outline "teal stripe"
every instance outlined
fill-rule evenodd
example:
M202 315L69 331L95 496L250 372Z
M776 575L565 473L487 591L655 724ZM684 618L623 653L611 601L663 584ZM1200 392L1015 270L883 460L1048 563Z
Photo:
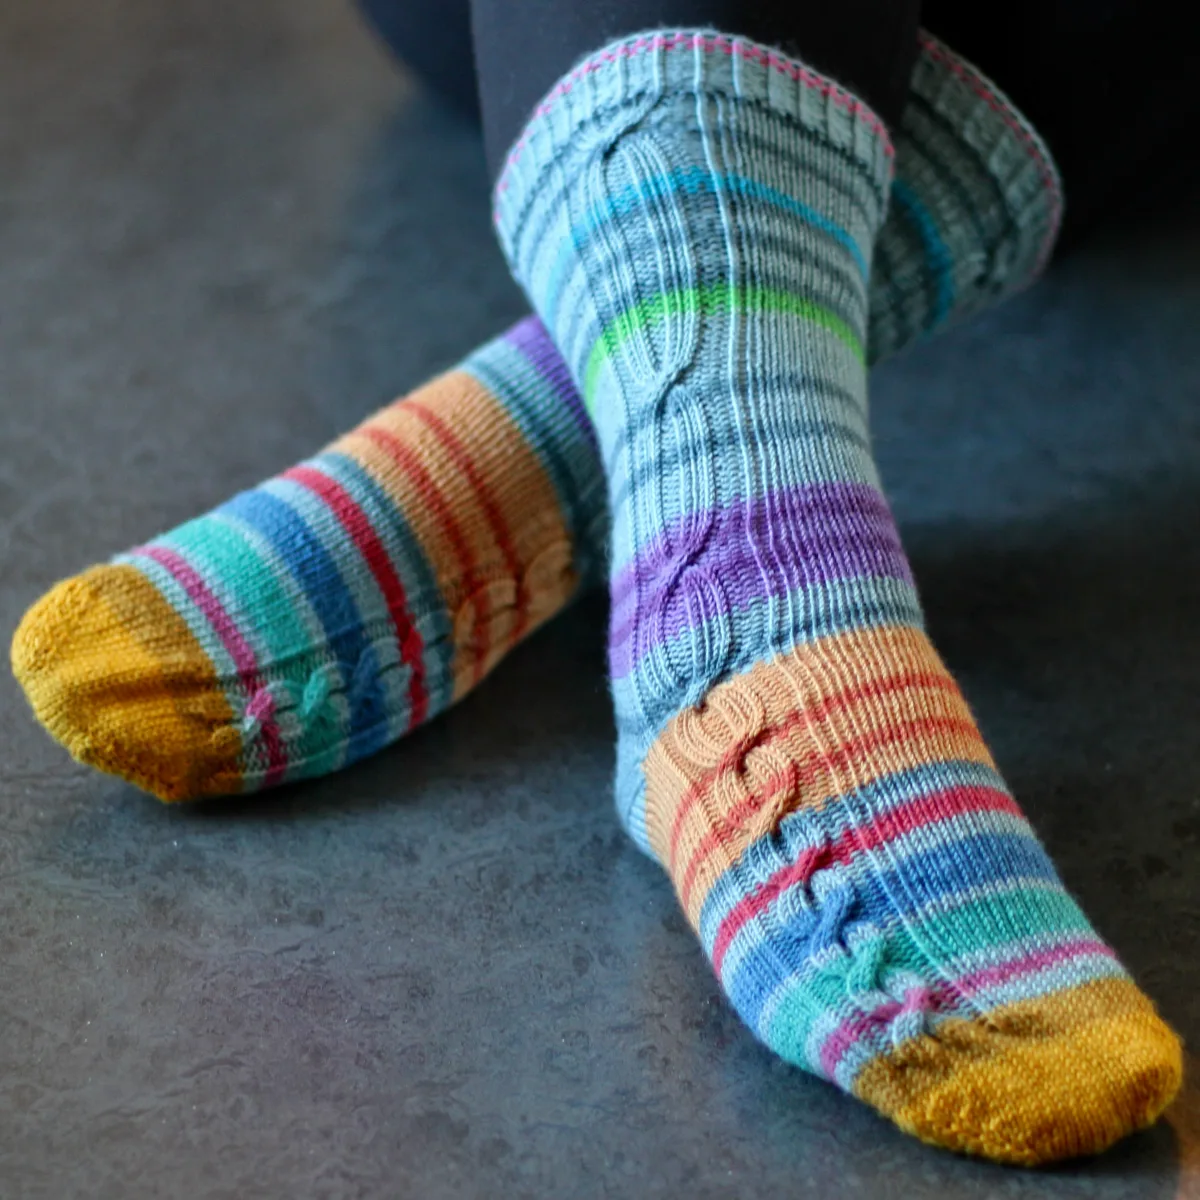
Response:
M233 515L218 510L207 518L213 525L228 528L232 535L252 549L264 572L269 574L289 605L291 615L303 630L303 644L295 651L307 665L306 674L318 661L332 661L334 656L329 648L320 619L284 561L257 530ZM338 714L336 730L331 730L329 721L315 731L308 732L296 740L294 753L289 749L286 778L289 782L330 773L343 766L349 727L349 709L344 696L331 697L330 703Z
M951 252L941 237L935 222L915 192L901 180L895 179L892 185L892 198L897 210L904 216L919 238L924 252L928 274L933 286L934 297L924 324L924 332L931 332L945 321L953 309L955 298L953 271L954 261Z

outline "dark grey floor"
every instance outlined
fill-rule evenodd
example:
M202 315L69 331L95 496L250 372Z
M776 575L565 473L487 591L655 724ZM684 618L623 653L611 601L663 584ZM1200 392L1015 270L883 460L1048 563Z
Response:
M909 1141L856 1103L770 1058L728 1012L658 870L623 841L607 804L611 734L602 673L603 605L591 600L532 641L458 710L401 746L346 774L255 804L170 809L74 765L37 729L8 677L0 683L0 1198L501 1197L1179 1197L1200 1195L1200 1095L1194 1083L1168 1122L1096 1161L1045 1174L1018 1173L954 1158ZM0 12L0 631L53 580L193 514L292 461L513 319L522 309L491 240L477 141L392 72L338 1L20 0ZM1200 229L1178 216L1097 244L1006 310L878 373L874 394L882 459L941 645L963 681L1011 781L1086 907L1192 1045L1200 1039L1200 343Z

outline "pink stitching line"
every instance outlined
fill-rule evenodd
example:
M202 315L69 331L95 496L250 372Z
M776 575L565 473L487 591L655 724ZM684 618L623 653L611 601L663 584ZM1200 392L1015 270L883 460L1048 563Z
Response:
M707 53L723 52L729 56L735 53L749 61L769 67L831 99L834 103L850 112L883 140L885 154L890 160L895 154L887 128L872 110L833 81L801 65L765 49L726 38L681 33L670 36L642 37L588 60L557 85L534 111L529 123L547 114L559 98L569 92L577 82L606 65L648 50L700 49ZM508 191L510 173L529 138L528 128L512 147L496 190L497 197Z
M957 57L952 49L923 30L918 37L922 48L948 68L965 83L998 114L1026 147L1040 174L1044 187L1051 197L1052 219L1050 228L1039 251L1035 274L1043 268L1053 249L1061 221L1063 206L1063 197L1056 173L1048 164L1037 140L1014 114L1011 105L1001 101L985 79L978 74L963 60Z

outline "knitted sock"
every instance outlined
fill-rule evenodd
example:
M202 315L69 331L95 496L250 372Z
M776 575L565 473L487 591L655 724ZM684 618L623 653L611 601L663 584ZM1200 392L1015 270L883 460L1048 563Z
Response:
M653 32L610 45L564 78L536 111L496 186L496 221L509 261L577 380L596 426L608 479L612 528L610 661L619 733L617 785L620 814L632 837L663 864L730 1000L748 1026L777 1053L852 1092L924 1140L1004 1161L1034 1163L1095 1151L1156 1118L1180 1084L1180 1047L1073 902L999 776L961 695L924 634L917 594L868 449L864 342L869 265L891 174L889 136L866 106L809 68L758 45L708 32Z
M313 509L325 553L320 573L311 569L306 536L276 544L272 556L228 508L161 539L113 567L96 569L53 590L32 609L13 642L13 664L41 721L79 758L170 799L242 791L331 770L403 734L455 699L536 622L529 619L534 591L539 621L567 602L571 581L602 582L606 528L602 469L588 422L571 418L581 402L541 324L531 317L416 397L407 416L390 409L365 425L400 429L414 483L393 471L377 479L389 501L369 509L380 543L403 539L404 549L390 564L398 588L365 553L366 542L295 485L267 485L263 501L238 498L234 510L264 506L300 530ZM897 137L896 205L879 236L871 282L869 357L878 361L912 339L1027 282L1044 261L1056 233L1061 204L1056 172L1037 135L995 88L935 40L926 38L913 76L910 102ZM494 489L517 498L551 494L575 548L553 588L531 576L525 609L502 620L491 608L484 643L461 627L485 616L477 604L463 606L481 580L514 603L523 594L499 545L491 546L479 506ZM442 415L475 468L473 477L453 477L445 450L417 418L427 407ZM413 687L367 688L370 667L406 662L416 671ZM358 696L389 708L384 721L349 712ZM332 609L316 610L305 595L341 592L339 580L349 587ZM469 534L471 555L459 554L460 522ZM383 640L363 661L363 640ZM496 427L508 457L497 458Z
M76 757L169 800L250 791L335 770L397 739L472 689L519 639L563 607L603 541L603 481L586 416L540 326L530 320L489 343L454 370L375 415L322 453L195 520L57 586L28 612L13 642L13 666L41 721Z

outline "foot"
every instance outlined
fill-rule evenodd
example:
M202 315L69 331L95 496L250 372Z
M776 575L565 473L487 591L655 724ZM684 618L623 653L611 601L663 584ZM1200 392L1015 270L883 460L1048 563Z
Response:
M539 324L527 320L403 402L387 407L322 453L199 518L57 586L27 613L13 641L13 667L40 720L77 758L168 800L244 792L333 771L393 741L464 695L522 638L563 607L592 565L604 508L590 431Z

